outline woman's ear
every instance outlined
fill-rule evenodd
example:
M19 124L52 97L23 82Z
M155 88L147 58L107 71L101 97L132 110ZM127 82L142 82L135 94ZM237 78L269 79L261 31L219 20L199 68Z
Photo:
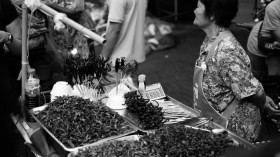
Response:
M212 22L216 19L215 18L212 14L210 17L210 21Z

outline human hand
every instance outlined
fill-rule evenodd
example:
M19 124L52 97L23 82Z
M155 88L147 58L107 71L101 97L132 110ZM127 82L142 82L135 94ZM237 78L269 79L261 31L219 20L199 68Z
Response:
M101 53L99 56L101 60L103 60L106 64L108 62L110 58L108 57L104 57Z
M0 43L3 43L8 41L9 35L8 33L4 31L0 31Z
M274 50L275 49L276 49L280 50L280 42L276 41L273 43Z
M280 104L275 104L274 102L270 97L266 96L266 101L264 106L264 110L266 111L269 116L280 116Z

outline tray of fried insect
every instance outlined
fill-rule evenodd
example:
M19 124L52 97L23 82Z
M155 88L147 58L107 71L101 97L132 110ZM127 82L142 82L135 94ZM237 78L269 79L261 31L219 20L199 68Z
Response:
M103 156L116 156L116 155L125 157L136 156L153 156L157 157L162 156L192 156L192 154L196 156L198 152L202 155L199 156L212 156L208 154L212 154L214 156L220 156L221 153L225 153L228 151L239 149L243 149L248 150L248 148L245 148L232 138L230 137L228 132L222 129L205 129L177 124L179 125L171 125L165 126L157 130L153 133L147 134L139 134L131 135L105 142L89 146L74 152L69 153L68 157L81 157L88 156L86 157Z
M134 94L134 98L132 99L126 97L125 105L127 106L125 110L123 110L121 114L127 122L128 122L133 126L139 130L143 132L153 132L158 129L165 125L172 125L183 122L187 125L191 125L198 118L196 118L199 114L199 112L177 101L169 96L167 96L163 99L150 101L149 99L145 99L138 95Z
M238 136L234 133L225 128L217 123L213 122L212 118L210 117L200 117L200 112L180 102L169 96L168 95L164 103L167 103L167 107L168 106L172 106L172 104L168 104L168 103L172 102L173 103L177 105L175 106L179 106L190 113L190 117L182 120L175 120L174 123L165 123L165 125L169 125L184 124L185 126L197 128L202 128L206 126L209 128L210 126L210 130L223 130L227 132L229 136L230 137L235 141L242 145L248 149L254 149L256 148L253 144L242 138ZM174 116L176 116L177 113L175 112Z
M200 125L195 128L197 128L205 130L213 130L215 132L227 132L228 136L232 138L235 141L241 146L247 149L256 149L257 147L252 143L244 139L237 135L233 132L229 130L217 123L212 121L213 120L211 120L206 123Z
M200 113L196 110L186 105L185 105L171 97L167 95L164 99L158 100L151 102L152 105L160 107L163 114L164 121L156 120L155 121L159 124L156 128L150 129L146 129L142 127L143 125L139 119L139 115L129 112L128 107L123 113L123 115L126 121L128 121L128 122L139 130L146 133L152 133L156 130L164 126L166 126L182 124L189 127L193 127L198 128L206 126L211 126L211 129L219 129L224 130L228 133L230 137L245 147L250 149L255 147L254 145L225 128L218 124L214 122L213 122L211 117L200 117ZM147 119L151 122L153 122L153 117L149 118L151 119ZM162 122L164 123L159 123Z
M146 101L146 104L153 105L156 109L160 110L161 114L160 119L156 119L156 118L152 116L146 119L150 122L156 121L158 125L151 128L145 128L145 123L141 122L140 117L139 119L140 112L136 112L132 113L129 109L129 106L126 101L127 108L118 113L123 116L127 122L128 122L138 130L142 132L149 133L154 133L158 129L164 126L182 124L186 126L193 127L212 126L212 129L219 129L226 130L233 139L248 148L256 148L251 143L240 137L216 123L212 121L212 117L200 117L200 112L178 101L170 96L165 95L165 97L151 101ZM132 95L136 95L138 91L132 91L128 93L130 93L130 97ZM133 106L136 108L141 105L137 104ZM140 101L144 101L142 98ZM133 88L134 90L137 88ZM136 102L132 103L133 104Z
M57 97L54 101L47 104L43 106L31 109L29 112L36 121L45 131L50 138L51 144L53 144L58 153L66 157L68 153L79 149L91 144L96 143L100 143L105 141L109 141L114 139L132 134L138 131L123 119L124 118L117 113L113 111L100 102L92 102L88 99L84 99L79 97L71 96L63 96L61 97Z
M170 121L165 123L165 125L170 125L183 124L187 126L192 127L201 128L205 126L211 126L210 130L217 129L223 130L226 131L231 138L239 143L245 147L249 149L253 149L256 148L253 144L242 138L238 136L234 133L225 128L217 123L213 122L212 118L210 117L200 117L200 112L180 102L169 96L167 96L162 106L169 106L166 108L169 108L170 112L175 114L171 114L171 117L174 116L175 120L170 122ZM176 111L180 111L180 109L177 110L176 108L183 108L184 110L185 111L189 112L190 116L188 118L185 116L182 118L176 119L176 115L179 113L172 111L173 104L172 106L173 103L176 107L175 107Z

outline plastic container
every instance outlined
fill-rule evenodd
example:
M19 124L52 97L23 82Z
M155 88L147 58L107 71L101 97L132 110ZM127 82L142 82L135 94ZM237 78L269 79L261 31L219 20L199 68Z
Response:
M141 94L143 98L147 98L146 95L146 88L145 81L146 75L141 74L141 75L138 76L139 86L138 84L138 89Z
M72 88L68 83L68 82L63 81L59 81L55 83L50 93L51 95L51 102L55 100L57 98L55 97L62 96L71 96L72 94Z
M28 76L25 82L25 103L28 109L28 110L32 109L41 105L40 102L40 81L39 77L35 74L35 69L32 69L32 68L28 70ZM31 117L33 116L29 116L25 118L27 118L27 121L34 122L35 120Z

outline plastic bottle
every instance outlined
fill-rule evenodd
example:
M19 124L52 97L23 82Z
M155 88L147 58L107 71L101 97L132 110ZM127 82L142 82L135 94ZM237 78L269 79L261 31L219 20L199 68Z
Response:
M138 76L138 78L139 84L138 89L141 94L143 98L146 98L146 90L145 81L146 75L141 74L141 75Z
M25 97L26 103L25 103L28 110L29 110L36 107L40 106L40 81L39 77L35 74L35 69L32 69L32 68L28 70L28 76L25 82ZM33 122L34 120L32 116L28 114L27 121L29 121Z

